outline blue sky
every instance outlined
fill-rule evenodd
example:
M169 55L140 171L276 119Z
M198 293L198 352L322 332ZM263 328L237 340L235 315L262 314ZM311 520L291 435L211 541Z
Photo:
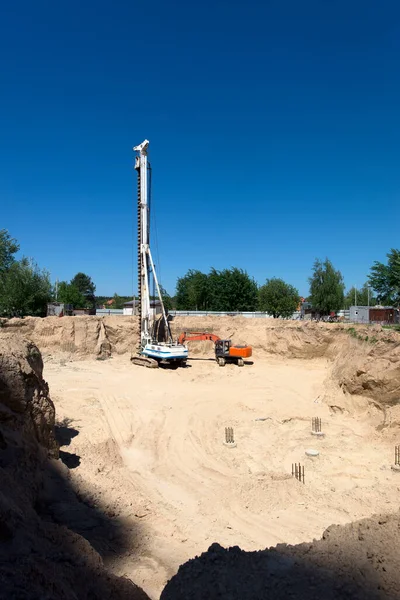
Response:
M236 266L246 269L260 283L272 276L282 277L306 295L313 259L329 257L344 275L347 286L363 284L373 260L383 260L391 247L399 247L400 147L400 5L397 1L287 0L175 2L96 1L62 3L17 1L3 4L0 30L0 225L19 240L22 252L50 271L53 279L70 279L79 270L93 277L99 294L130 294L136 281L135 178L132 147L148 137L153 171L153 203L158 235L156 258L164 286L172 293L177 278L190 268L204 270Z

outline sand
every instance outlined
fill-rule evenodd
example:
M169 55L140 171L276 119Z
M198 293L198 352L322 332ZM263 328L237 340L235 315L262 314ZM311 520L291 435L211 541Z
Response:
M161 595L161 600L219 600L223 598L235 600L397 600L400 596L400 558L398 550L400 540L399 513L389 515L379 515L344 525L333 525L326 530L320 540L293 546L282 544L266 550L247 552L236 546L225 548L216 543L200 556L188 561L180 567L178 573L168 583Z
M83 501L102 510L124 530L124 543L109 541L111 550L104 559L106 566L115 574L129 577L154 599L158 598L167 581L176 573L180 564L203 552L215 541L224 546L239 545L244 551L253 551L284 542L294 544L319 538L331 523L342 524L380 512L392 512L398 509L400 475L391 470L395 431L389 427L380 432L385 416L380 407L355 397L350 412L343 400L343 392L331 382L331 364L327 358L306 358L286 358L284 348L291 347L291 356L306 345L296 324L295 335L281 345L275 355L255 354L253 364L241 369L232 365L219 369L206 348L200 355L193 354L188 368L175 371L145 369L131 365L127 354L102 361L88 359L71 362L53 352L45 363L44 375L49 384L58 419L75 434L67 437L60 456L71 467L71 482ZM291 463L299 461L305 466L305 485L291 478ZM320 416L325 437L319 440L310 435L311 419ZM223 443L225 426L233 426L236 448L228 448ZM317 458L307 458L304 451L310 447L320 450ZM320 336L329 337L323 327Z
M27 600L37 596L24 583L31 577L38 594L61 588L66 597L82 578L78 599L105 597L147 597L130 580L142 587L151 598L252 598L273 597L379 599L400 597L398 549L400 474L391 469L400 420L400 334L379 328L235 318L174 319L172 331L209 330L240 343L253 344L255 362L241 369L232 365L221 370L212 359L212 344L192 343L188 368L176 371L144 369L130 365L129 356L137 341L138 319L126 317L79 317L0 320L2 342L15 365L16 376L6 367L6 407L0 427L0 457L6 467L4 488L26 517L12 523L6 514L0 532L4 539L5 572L10 585L25 589ZM56 437L62 448L56 461L52 426L54 411L35 401L20 419L18 403L48 397L48 386L40 379L32 386L32 370L38 369L39 352L27 350L33 342L42 353L50 395L56 409ZM36 550L13 571L9 545L16 549L13 536L17 536L22 554L32 546ZM301 461L305 468L305 485L291 477L292 463ZM324 438L310 436L311 417L321 417ZM233 427L236 447L224 446L224 428ZM10 458L10 444L15 446L14 422L21 438ZM7 405L15 398L14 415L10 422ZM389 515L365 521L353 521L378 513ZM20 351L14 352L13 340L22 335ZM320 452L316 459L305 456L308 448ZM29 576L31 567L38 576Z
M62 600L102 600L109 597L118 600L148 600L148 596L128 579L115 577L105 569L100 553L105 556L110 537L123 543L124 536L114 521L80 501L70 484L69 470L59 459L59 447L56 439L60 433L64 433L64 442L70 438L71 429L65 426L55 428L55 411L48 387L42 376L42 357L37 347L26 339L0 331L0 600L16 599L21 600L53 599Z

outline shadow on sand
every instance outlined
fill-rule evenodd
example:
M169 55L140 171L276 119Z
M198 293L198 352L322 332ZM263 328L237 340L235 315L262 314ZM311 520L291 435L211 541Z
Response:
M355 550L352 525L339 528L347 535L339 536L329 536L329 528L327 538L311 544L302 544L298 546L279 545L274 549L256 552L246 552L237 547L226 549L214 543L208 551L181 566L177 574L169 581L161 595L160 600L221 600L322 600L394 600L400 598L400 590L397 558L389 570L386 560L376 553L376 546L372 540L369 551L361 546ZM364 529L368 533L368 524ZM390 550L396 553L396 547ZM342 543L338 546L340 537Z
M98 501L93 506L82 501L72 486L68 468L60 459L46 459L43 449L35 444L25 442L26 438L3 427L4 423L0 417L0 430L3 429L5 442L0 450L0 599L36 600L40 599L69 600L149 600L147 595L127 578L116 577L102 565L114 562L118 556L134 546L140 525L136 521L123 522L118 518L111 518L107 513L107 508ZM66 446L79 432L67 423L57 426L57 437ZM76 455L64 452L63 461L68 462Z

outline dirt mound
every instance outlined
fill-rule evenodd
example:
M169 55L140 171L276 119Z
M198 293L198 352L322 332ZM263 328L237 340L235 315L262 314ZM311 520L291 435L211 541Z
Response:
M64 503L71 497L79 504L68 484L68 469L57 458L59 452L54 433L55 410L49 395L48 387L42 377L43 364L39 350L33 343L13 334L0 331L0 598L18 598L22 600L43 598L99 600L103 598L138 599L144 600L147 596L130 581L112 576L105 571L100 556L83 537L43 516L38 510L46 507L46 496L52 497L51 482L55 482L58 490L61 484Z
M396 515L366 519L344 526L332 526L325 531L321 540L294 546L282 544L264 551L244 552L238 546L225 549L214 543L208 551L184 564L166 586L160 600L195 600L228 598L232 600L285 600L289 598L300 600L337 600L345 598L349 600L393 600L400 597L400 556L397 549L400 542L400 516Z
M332 379L337 382L344 392L351 395L365 396L373 399L381 405L393 406L400 401L400 335L396 333L372 343L368 341L353 341L348 348L338 355L332 367Z
M136 317L111 316L105 317L84 316L80 317L48 317L43 319L32 317L21 319L12 319L4 321L2 326L5 331L18 332L34 342L47 359L52 356L64 355L69 359L75 360L88 356L96 358L106 358L114 354L121 354L130 353L135 350L138 339L138 321Z
M239 317L175 317L171 322L171 327L174 338L184 331L210 331L224 339L232 339L235 344L252 344L256 357L277 356L308 359L325 357L334 358L349 338L347 326L325 324L321 323L264 319L254 319ZM59 317L12 319L3 321L2 326L6 331L19 332L35 343L46 357L63 353L75 360L85 356L96 357L105 357L115 354L122 354L134 352L140 335L138 317L110 316L103 317L91 316L57 318ZM213 342L189 342L190 352L195 355L213 355Z
M6 434L10 435L12 430L14 436L22 446L35 441L46 449L50 455L57 457L58 450L54 435L55 408L49 396L48 386L42 377L43 365L42 358L37 347L32 343L10 334L2 334L0 340L0 426L2 430L3 444L7 444L5 440Z
M236 317L174 317L170 323L174 339L181 333L195 331L212 332L224 339L232 339L235 344L252 344L256 357L277 356L308 359L326 357L332 359L348 347L351 341L364 341L366 337L384 344L396 342L400 336L383 330L377 326L372 328L360 327L355 328L348 325L319 323L307 321L297 321ZM114 354L129 354L136 349L139 338L139 323L137 317L123 316L82 316L57 318L59 317L12 319L2 321L2 327L5 331L19 332L36 344L44 355L64 353L69 354L72 359L85 356L104 357ZM213 356L213 342L189 342L190 354L202 354Z

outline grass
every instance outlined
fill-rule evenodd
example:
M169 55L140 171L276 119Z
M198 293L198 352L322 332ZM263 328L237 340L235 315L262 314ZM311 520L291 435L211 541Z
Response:
M367 335L365 336L357 332L356 328L352 327L351 327L347 329L347 330L350 336L354 338L360 340L358 341L368 342L372 344L374 344L379 340L374 336L370 337Z
M367 335L364 336L363 334L359 333L355 327L348 327L347 330L348 334L355 339L363 342L367 342L373 344L377 343L379 341L396 344L396 340L392 338L388 338L382 337L379 339L375 336L370 337ZM399 332L400 334L400 325L396 324L397 325L382 325L382 329Z
M382 328L384 329L388 329L394 331L400 332L400 325L396 324L394 325L383 325Z

